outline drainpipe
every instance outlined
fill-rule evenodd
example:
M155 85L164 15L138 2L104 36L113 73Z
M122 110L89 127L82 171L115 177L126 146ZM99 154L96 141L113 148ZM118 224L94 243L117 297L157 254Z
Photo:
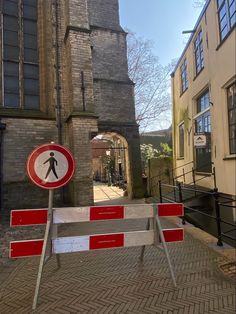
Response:
M173 160L173 168L176 168L176 137L175 139L176 131L175 123L176 115L175 92L174 80L175 74L173 71L171 74L171 82L172 100L172 135L172 142Z
M3 205L3 133L6 128L6 124L2 123L0 119L0 218L1 220Z
M58 133L58 144L62 145L63 144L62 135L62 124L61 107L62 109L61 102L61 89L60 68L60 53L59 48L60 50L59 41L60 36L59 31L59 11L60 9L59 4L59 0L55 0L54 2L55 16L55 61L56 81L56 104L55 108L56 114L56 121ZM60 199L63 204L65 204L65 190L63 186L61 189L60 187Z
M61 89L60 74L60 62L59 43L59 0L55 0L55 50L55 59L56 79L56 107L55 105L56 113L56 120L58 132L58 143L62 145L62 133L61 104L61 97L60 93Z

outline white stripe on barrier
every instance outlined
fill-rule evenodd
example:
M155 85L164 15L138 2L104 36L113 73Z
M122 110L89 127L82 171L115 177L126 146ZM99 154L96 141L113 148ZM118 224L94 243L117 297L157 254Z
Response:
M83 222L90 221L90 207L70 207L68 208L58 208L54 209L53 216L53 223L55 224L68 223L79 222Z
M127 219L133 219L152 218L153 216L153 205L151 204L140 204L136 205L127 205L123 207L125 207L125 211L124 218Z
M149 230L151 231L145 231L129 232L125 233L124 243L124 247L142 246L155 244L154 243L154 230Z
M84 251L88 251L89 249L89 236L76 236L72 237L65 237L59 238L52 240L52 252L57 254L66 253L79 252Z

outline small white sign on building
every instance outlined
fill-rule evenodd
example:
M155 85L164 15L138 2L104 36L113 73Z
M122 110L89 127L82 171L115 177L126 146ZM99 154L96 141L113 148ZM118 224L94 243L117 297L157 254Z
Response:
M202 134L196 134L198 135L194 135L194 147L205 147L207 143L207 140L206 135Z

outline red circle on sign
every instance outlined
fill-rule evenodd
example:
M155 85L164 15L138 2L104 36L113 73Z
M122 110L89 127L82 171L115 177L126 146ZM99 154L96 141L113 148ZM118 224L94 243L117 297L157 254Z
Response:
M75 162L74 158L71 153L68 149L60 145L56 144L45 144L36 148L29 156L27 162L27 173L29 177L32 181L34 183L38 186L45 189L55 189L63 186L69 182L73 175L75 170ZM41 154L47 151L52 151L52 150L56 151L62 154L66 159L68 163L68 167L67 171L64 176L57 181L53 182L49 182L45 181L37 175L36 171L35 170L35 163L37 158Z

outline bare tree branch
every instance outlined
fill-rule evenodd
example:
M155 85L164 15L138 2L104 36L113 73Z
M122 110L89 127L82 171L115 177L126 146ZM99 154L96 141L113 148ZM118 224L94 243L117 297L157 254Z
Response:
M206 2L206 0L195 0L193 6L196 8L202 8Z
M173 68L175 62L174 61L170 64L166 66L162 66L159 61L152 51L152 42L141 38L137 38L135 34L130 31L127 38L128 48L128 56L129 76L135 84L135 96L136 118L137 121L140 125L141 130L143 130L149 125L155 121L157 125L160 120L160 116L164 113L170 111L170 74Z

